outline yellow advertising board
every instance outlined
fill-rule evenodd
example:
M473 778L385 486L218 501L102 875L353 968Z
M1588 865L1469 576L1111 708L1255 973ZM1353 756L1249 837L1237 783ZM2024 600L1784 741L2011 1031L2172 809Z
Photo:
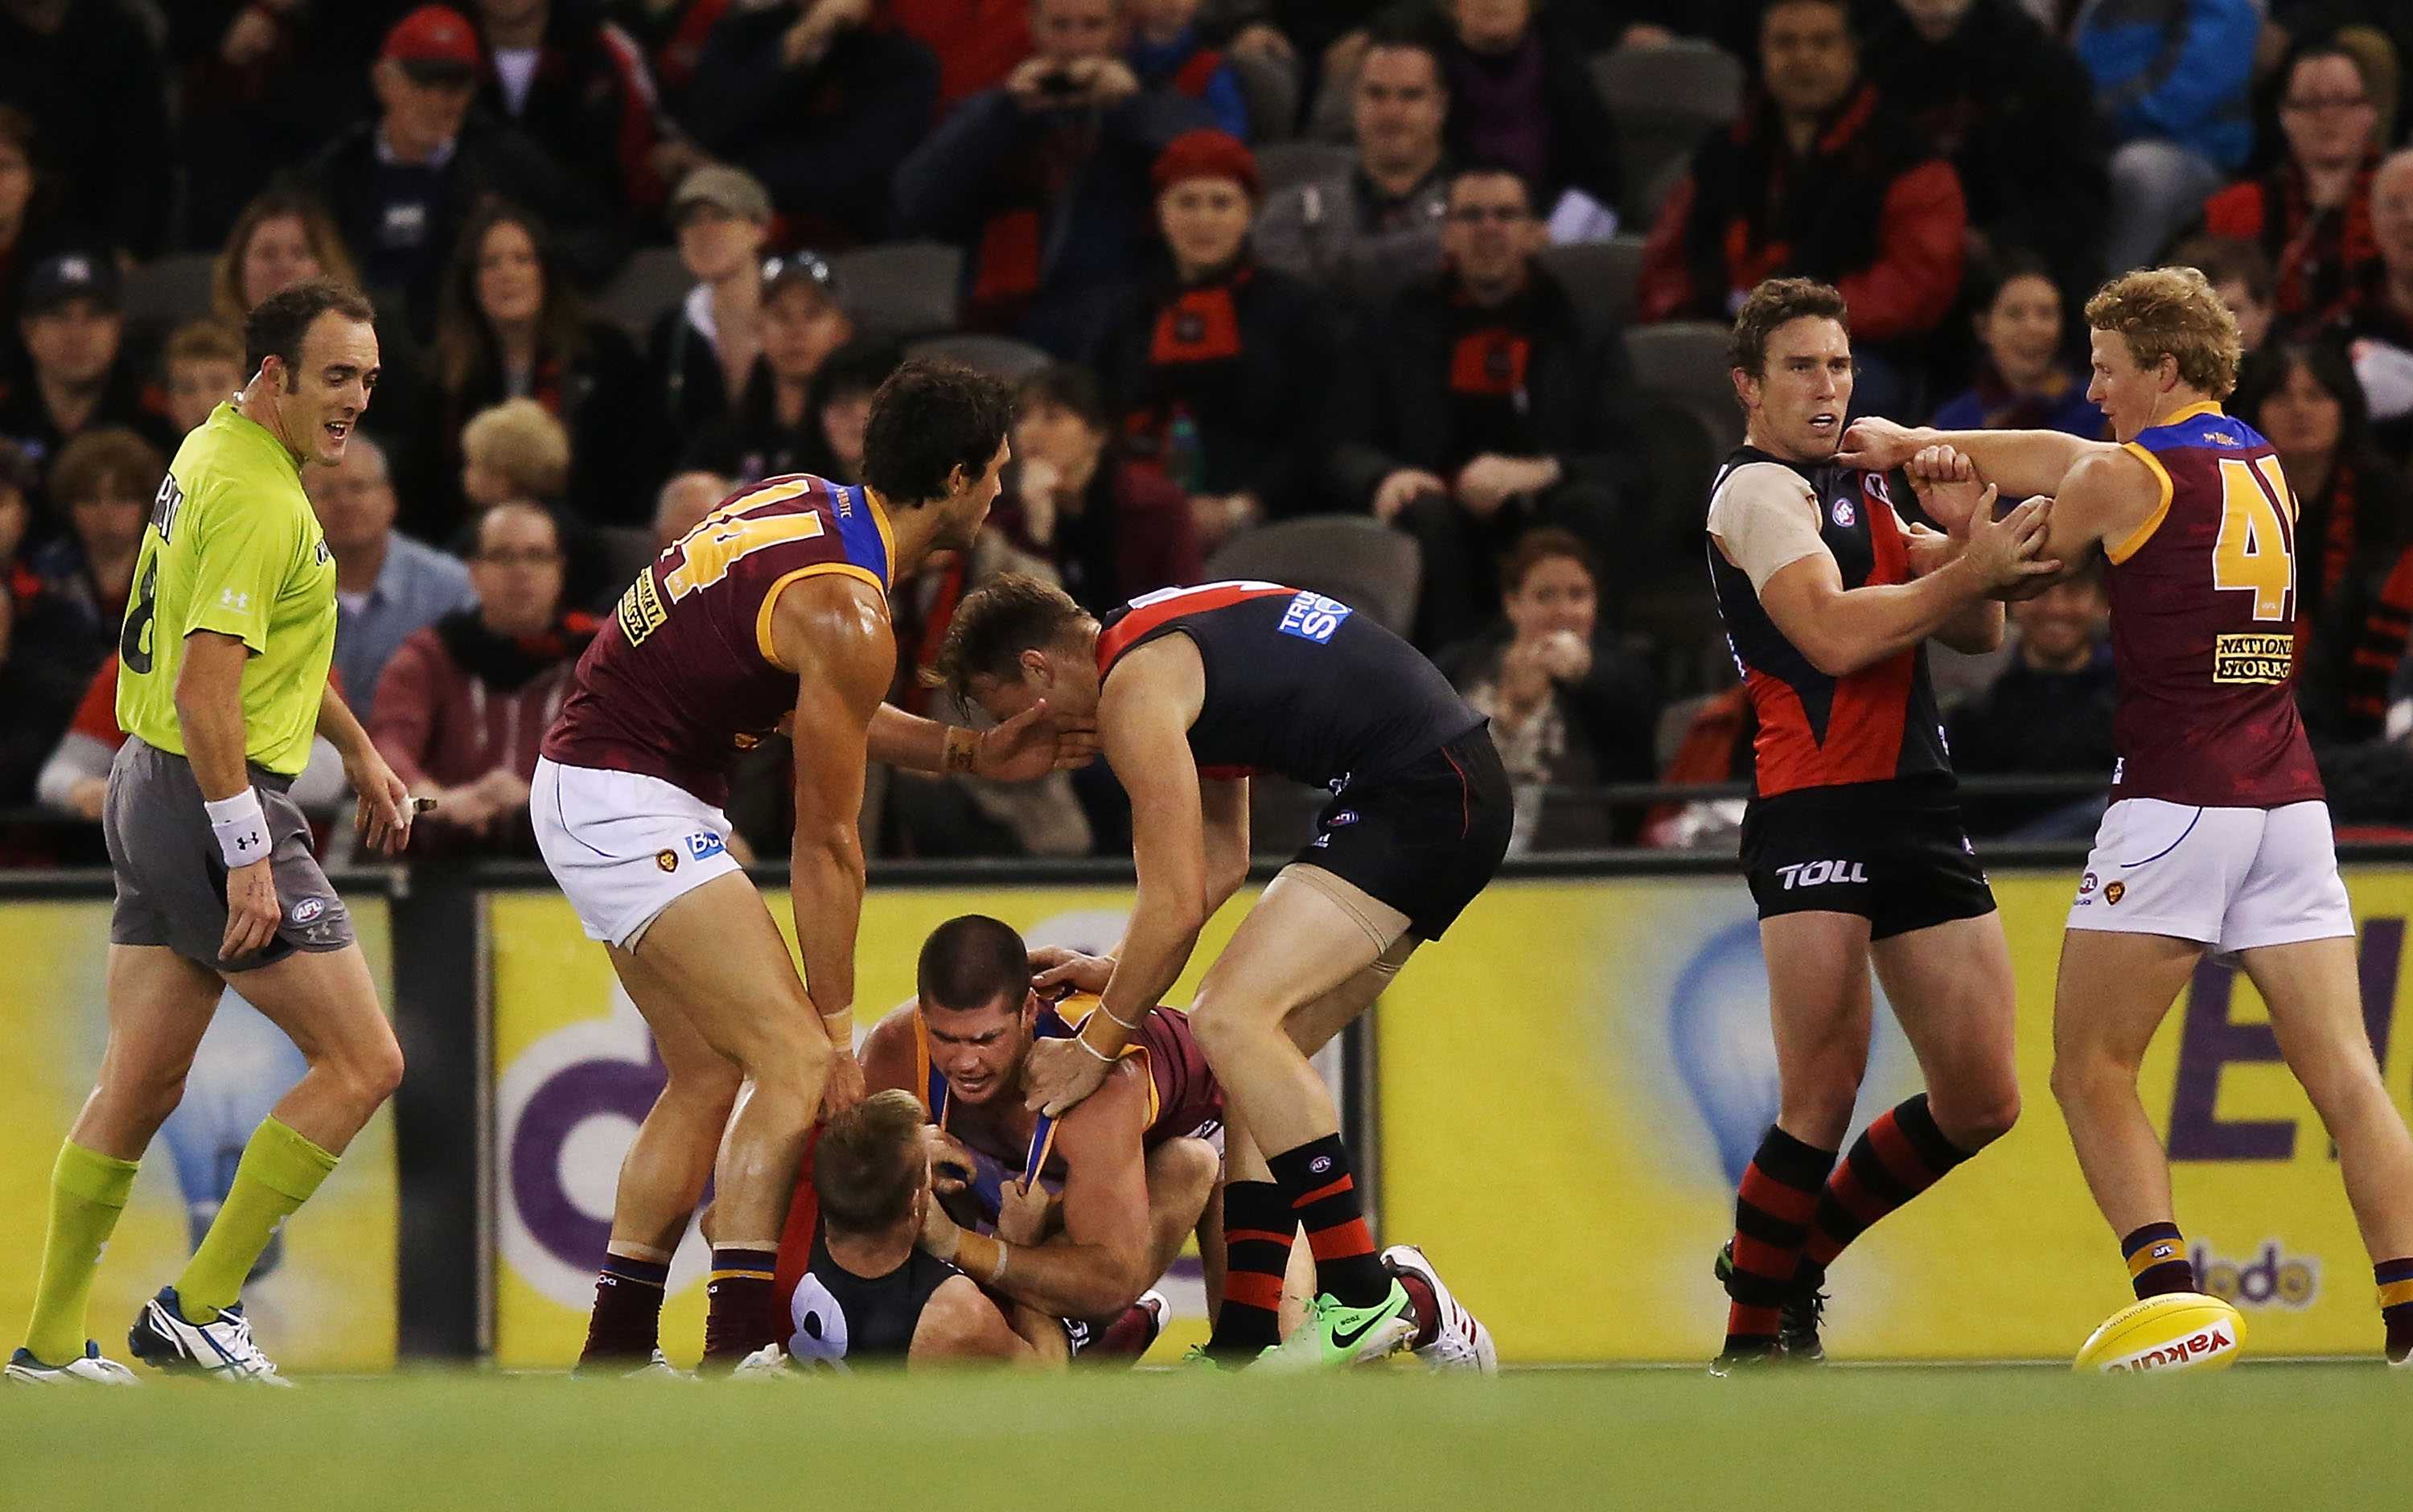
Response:
M487 901L492 946L499 1261L496 1267L495 1357L504 1367L559 1368L574 1362L584 1339L597 1267L605 1252L616 1172L637 1126L663 1082L642 1020L616 984L602 948L585 938L566 901L551 892L495 895ZM864 900L857 956L858 1029L912 997L914 965L923 941L940 923L965 912L989 913L1020 929L1030 943L1103 950L1119 939L1132 897L1129 888L1001 887L872 890ZM704 1247L691 1227L674 1256L661 1327L672 1356L690 1363L703 1335ZM1246 894L1212 920L1173 1001L1181 1003L1245 912ZM793 950L792 922L785 891L764 894L773 916ZM1188 1330L1162 1341L1159 1349L1175 1348L1196 1335Z
M1419 954L1377 1013L1384 1238L1421 1244L1513 1361L1703 1360L1720 1344L1725 1303L1710 1265L1732 1230L1735 1181L1776 1108L1776 1078L1754 911L1739 880L1655 878L1495 883L1442 942ZM2022 1119L2007 1136L1854 1245L1834 1267L1826 1337L1840 1358L2064 1358L2129 1295L2116 1243L2088 1197L2049 1087L2051 991L2075 872L1994 877L2017 973ZM2279 1060L2265 1010L2242 976L2205 967L2156 1038L2141 1076L2145 1106L2172 1147L2178 1215L2205 1283L2242 1308L2256 1355L2371 1354L2380 1342L2371 1275L2321 1123ZM2399 1110L2413 1078L2413 1038L2403 957L2413 868L2364 867L2347 871L2360 927L2366 1018ZM1919 1089L1918 1069L1879 1001L1879 1028L1856 1126Z
M50 1174L62 1139L91 1088L107 1038L105 976L111 905L104 901L12 901L0 906L0 960L10 962L0 1059L0 1217L11 1252L0 1260L0 1351L20 1342L30 1309L47 1219ZM244 1145L258 1122L303 1072L302 1058L281 1032L230 993L222 1001L189 1075L183 1103L154 1141L100 1268L90 1306L90 1329L106 1353L124 1360L126 1330L144 1300L176 1278L226 1190ZM244 1290L245 1310L271 1356L294 1372L382 1371L395 1359L397 1182L391 1113L381 1111L351 1144L335 1172L288 1223ZM381 999L390 1004L388 910L382 899L355 897L348 904Z

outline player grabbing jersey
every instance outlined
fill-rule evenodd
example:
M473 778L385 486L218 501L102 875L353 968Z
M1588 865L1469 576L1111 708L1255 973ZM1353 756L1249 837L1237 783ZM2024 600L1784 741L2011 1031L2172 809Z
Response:
M802 474L765 480L738 492L641 572L580 661L573 689L544 741L531 789L531 818L546 863L651 1029L669 1077L624 1163L585 1358L643 1363L654 1351L666 1266L709 1177L718 1175L705 1359L726 1367L773 1341L780 1324L772 1284L775 1253L807 1133L825 1096L833 1112L861 1095L852 1049L853 951L865 876L858 825L867 760L1000 777L1043 776L1058 755L1050 726L1022 719L977 737L882 705L896 661L886 595L933 550L969 548L998 489L1011 405L1003 387L959 366L917 361L901 366L875 393L866 434L865 484L845 487ZM720 808L735 754L792 722L796 762L791 895L805 980L749 880L728 852L729 824Z
M2088 304L2094 374L2089 394L2110 421L2117 442L2091 442L2050 432L1932 433L1870 420L1854 423L1847 449L1862 466L1882 466L1933 445L1956 448L2002 490L2054 496L2047 555L2075 565L2105 556L2118 685L2112 795L2069 915L2056 989L2053 1085L2092 1193L2121 1242L2137 1297L2198 1289L2175 1217L2167 1160L2136 1090L2146 1045L2207 949L2235 958L2265 999L2282 1052L2334 1140L2348 1196L2375 1267L2390 1361L2413 1366L2413 1142L2384 1088L2363 1019L2351 915L2316 765L2294 704L2297 503L2269 442L2219 408L2233 387L2240 348L2234 318L2197 270L2164 267L2112 279Z
M1737 316L1731 378L1747 419L1746 440L1711 484L1706 552L1722 618L1755 712L1754 790L1742 827L1741 857L1758 911L1779 1074L1779 1112L1740 1179L1734 1238L1716 1267L1730 1297L1725 1341L1712 1372L1778 1360L1823 1358L1817 1329L1826 1269L1854 1238L2007 1130L2017 1115L2011 964L1992 897L1963 832L1923 655L1930 636L1968 651L2000 644L2004 611L1984 596L2036 572L2044 508L2031 504L1996 523L1990 496L1917 469L1907 481L1949 535L1910 526L1897 515L1887 477L1840 464L1834 454L1854 383L1844 302L1831 287L1791 278L1758 285ZM1928 1090L1874 1119L1837 1164L1868 1059L1873 964L1928 1077Z
M1044 1311L1015 1302L999 1303L964 1271L928 1253L925 1237L938 1208L921 1105L909 1092L892 1089L872 1094L830 1120L810 1142L811 1183L798 1193L789 1225L803 1236L792 1257L783 1253L781 1294L788 1304L776 1339L737 1365L736 1373L749 1376L816 1368L845 1370L865 1363L940 1364L987 1361L1060 1367L1070 1355L1064 1327ZM1040 1200L1009 1200L1003 1223L1016 1238L1031 1238L1045 1204Z
M327 680L336 629L335 568L299 477L303 463L338 464L380 371L371 305L354 289L314 278L264 300L244 323L252 380L185 439L160 486L143 536L121 643L115 715L127 736L111 767L103 824L116 887L108 973L109 1042L97 1085L72 1125L52 1172L50 1224L26 1340L5 1371L11 1382L121 1384L135 1378L85 1338L86 1301L101 1253L132 1189L138 1160L183 1095L185 1074L229 982L300 1046L309 1068L248 1140L226 1199L183 1275L145 1307L127 1336L131 1352L150 1364L222 1382L288 1385L256 1344L237 1297L279 1225L311 1195L400 1079L403 1060L342 903L312 855L309 824L289 791L321 733L342 752L363 835L375 848L399 851L410 828L407 793Z
M1491 879L1505 851L1512 815L1508 781L1484 722L1423 656L1369 617L1328 597L1268 583L1222 583L1150 594L1097 621L1057 588L1011 575L970 594L959 607L936 671L954 692L1003 719L1044 704L1072 719L1094 714L1102 747L1132 799L1137 893L1125 938L1110 956L1073 963L1060 978L1103 999L1076 1036L1035 1045L1025 1074L1034 1105L1058 1114L1103 1084L1123 1045L1180 974L1206 921L1247 877L1249 775L1262 769L1332 790L1315 836L1266 890L1200 985L1189 1018L1230 1112L1224 1214L1227 1234L1263 1236L1262 1246L1227 1242L1228 1281L1210 1351L1231 1361L1266 1354L1277 1343L1278 1314L1243 1297L1279 1284L1296 1226L1305 1225L1319 1281L1309 1320L1274 1357L1281 1365L1350 1362L1386 1354L1415 1335L1411 1297L1375 1253L1332 1101L1306 1058L1369 1005L1420 941L1438 938Z

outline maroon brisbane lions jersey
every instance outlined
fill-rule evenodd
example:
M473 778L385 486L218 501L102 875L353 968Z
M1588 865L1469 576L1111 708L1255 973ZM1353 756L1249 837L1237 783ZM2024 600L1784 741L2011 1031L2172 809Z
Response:
M2118 696L2112 795L2208 807L2274 808L2324 795L2290 685L2295 667L2295 501L2272 446L2248 425L2204 403L2140 434L2126 449L2149 465L2160 486L2160 505L2134 535L2106 547Z
M1715 596L1730 647L1755 713L1754 772L1756 796L1902 778L1948 783L1952 778L1922 644L1839 677L1822 673L1782 632L1763 608L1749 575L1727 560L1712 539L1707 548ZM1799 465L1747 446L1730 455L1712 484L1711 499L1737 469L1755 464L1784 467L1804 481L1818 503L1820 539L1835 558L1844 589L1908 582L1912 574L1886 477L1836 465Z
M888 521L866 491L797 473L765 480L733 495L640 573L581 660L572 691L541 745L542 755L563 765L633 772L659 778L716 807L725 802L728 772L738 751L753 746L796 705L797 675L774 663L772 613L779 592L797 579L822 573L851 574L886 594L892 584L893 540ZM798 743L811 740L812 732L796 731Z

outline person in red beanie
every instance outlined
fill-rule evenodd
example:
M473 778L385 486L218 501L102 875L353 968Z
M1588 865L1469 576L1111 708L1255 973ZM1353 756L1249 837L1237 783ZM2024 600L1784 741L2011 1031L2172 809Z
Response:
M1340 343L1322 295L1299 279L1256 265L1247 241L1263 191L1256 162L1246 145L1221 130L1196 129L1177 137L1153 165L1157 222L1171 264L1166 272L1135 284L1118 304L1089 360L1119 408L1118 432L1126 455L1157 468L1192 497L1202 544L1212 546L1255 522L1336 508L1316 485L1321 455L1330 441L1325 396Z

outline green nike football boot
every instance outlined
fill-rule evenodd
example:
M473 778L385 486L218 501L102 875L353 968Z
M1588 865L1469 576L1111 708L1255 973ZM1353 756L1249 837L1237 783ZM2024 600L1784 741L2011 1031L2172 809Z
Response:
M1384 1299L1371 1307L1349 1307L1327 1294L1313 1298L1298 1328L1283 1342L1266 1349L1255 1363L1257 1368L1281 1372L1347 1367L1381 1358L1406 1345L1414 1336L1417 1327L1408 1293L1395 1279Z

